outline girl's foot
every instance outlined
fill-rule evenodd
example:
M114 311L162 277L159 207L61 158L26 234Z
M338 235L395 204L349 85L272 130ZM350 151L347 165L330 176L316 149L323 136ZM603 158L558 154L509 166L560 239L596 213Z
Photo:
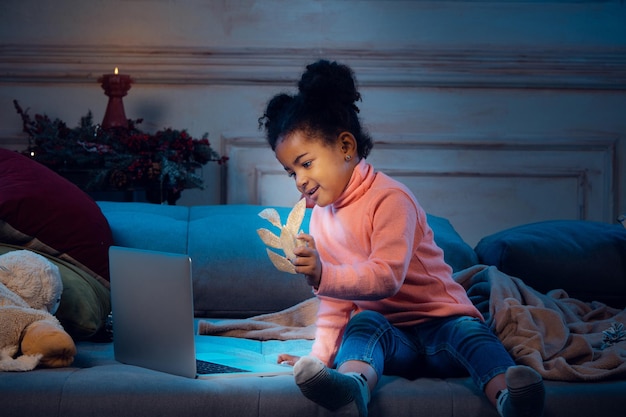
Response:
M307 398L332 411L353 403L356 407L360 417L368 417L367 405L369 401L369 390L364 376L356 373L341 374L335 370L327 368L319 359L305 355L294 365L294 374L295 380L301 391Z
M497 407L499 414L503 417L541 417L543 414L545 395L545 391L542 378L536 371L529 367L525 366L514 366L509 368L505 374L507 389L499 392L497 399Z

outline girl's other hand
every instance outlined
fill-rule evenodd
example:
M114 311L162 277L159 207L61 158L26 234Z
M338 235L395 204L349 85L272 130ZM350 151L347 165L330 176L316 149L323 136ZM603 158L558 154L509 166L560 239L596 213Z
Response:
M298 356L287 354L280 354L277 359L277 363L282 364L293 366L294 366L296 362L301 358Z

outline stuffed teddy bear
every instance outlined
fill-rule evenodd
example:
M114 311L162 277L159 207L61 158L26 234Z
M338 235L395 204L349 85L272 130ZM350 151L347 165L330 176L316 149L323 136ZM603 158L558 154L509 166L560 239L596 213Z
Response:
M72 364L77 349L72 339L53 315L59 305L62 291L62 282L58 267L44 257L28 250L16 250L0 256L0 371L29 371L40 365L47 367L62 367Z

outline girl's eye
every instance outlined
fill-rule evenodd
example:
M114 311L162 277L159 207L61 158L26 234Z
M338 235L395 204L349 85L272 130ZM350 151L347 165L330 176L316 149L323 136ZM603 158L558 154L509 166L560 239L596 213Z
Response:
M307 161L305 162L301 165L305 168L309 168L311 165L311 161Z
M288 175L291 179L291 177L295 177L295 172L287 172Z

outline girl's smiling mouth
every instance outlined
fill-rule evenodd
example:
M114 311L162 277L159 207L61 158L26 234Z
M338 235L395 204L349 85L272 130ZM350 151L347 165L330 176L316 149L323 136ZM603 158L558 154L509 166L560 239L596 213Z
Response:
M317 186L313 188L306 193L309 197L311 197L316 193L319 188L319 186Z

